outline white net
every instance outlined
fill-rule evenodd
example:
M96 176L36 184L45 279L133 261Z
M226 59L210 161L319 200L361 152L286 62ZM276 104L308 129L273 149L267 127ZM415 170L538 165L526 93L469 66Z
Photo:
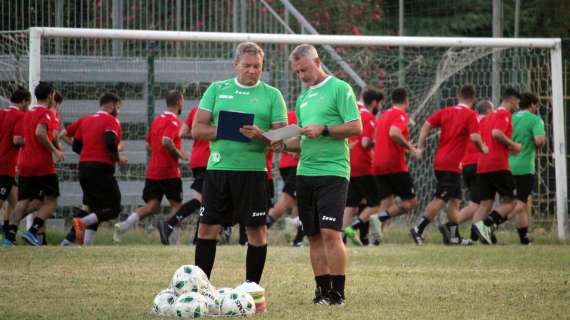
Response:
M119 94L125 101L120 118L123 126L126 152L131 162L125 172L118 172L125 206L140 204L147 158L144 149L144 139L150 117L164 109L163 95L169 88L184 90L187 102L182 115L186 117L190 107L197 104L205 88L213 81L233 77L233 49L236 43L121 40L123 55L112 55L113 40L49 39L42 40L42 80L54 82L65 98L61 112L62 122L67 124L83 115L97 110L97 98L102 92L111 91ZM493 99L493 57L498 59L498 82L495 87L501 89L512 86L522 91L528 90L540 96L540 113L545 122L549 144L538 153L537 184L533 193L535 217L547 223L555 220L555 182L556 172L552 157L552 94L549 50L533 48L511 49L455 48L432 48L408 47L401 51L396 47L378 46L335 47L336 51L367 84L380 87L390 100L390 92L401 83L411 92L412 141L416 141L419 129L428 115L441 107L454 104L457 89L468 82L475 85L480 99ZM262 44L266 54L263 78L280 89L290 107L294 106L295 98L303 87L290 68L287 59L293 45L273 44ZM27 77L27 39L25 34L2 34L0 40L1 58L0 62L2 81L0 85L1 95L5 98L8 91ZM418 214L432 197L436 185L431 166L437 138L431 137L426 154L422 161L408 160L419 197ZM77 157L68 152L66 160L59 168L64 205L79 205L81 197L77 181L76 165ZM352 83L356 92L361 91L327 52L318 47L325 65L333 74ZM184 164L185 198L189 197L189 172ZM149 80L154 104L149 107Z

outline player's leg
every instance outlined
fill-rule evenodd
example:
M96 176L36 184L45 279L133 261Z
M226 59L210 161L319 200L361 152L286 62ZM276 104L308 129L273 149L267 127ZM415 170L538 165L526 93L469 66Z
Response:
M513 221L517 229L521 245L529 245L531 242L528 235L528 230L529 224L528 220L531 201L531 194L534 182L534 175L529 174L525 175L514 175L513 177L516 187L516 202L515 207L510 213L508 218Z
M302 224L300 223L298 209L297 201L295 201L294 205L291 211L291 216L295 218L293 218L295 222L296 230L296 234L292 242L292 246L297 247L299 247L303 245L303 239L305 235Z
M483 223L490 231L491 238L494 237L493 233L496 228L507 220L508 215L515 207L515 202L516 188L510 171L493 172L490 177L493 188L500 196L500 203L498 207L490 212L488 216L484 218ZM491 239L493 244L496 242Z
M6 176L4 177L0 177L1 182L0 189L0 208L5 204L4 210L2 215L3 225L3 235L5 236L8 231L8 227L10 223L10 216L13 212L17 202L18 189L15 182L14 178Z
M360 229L365 226L369 226L370 217L379 210L381 201L380 192L377 180L372 176L365 176L361 177L357 177L353 178L353 191L351 196L350 185L349 186L349 193L347 197L347 203L354 206L359 206L362 200L366 199L366 206L358 216L358 218L348 227L344 229L344 233L352 239L351 235L356 230ZM352 200L348 198L352 196Z
M38 237L38 233L48 219L50 218L57 207L57 200L60 194L59 189L59 183L56 174L38 177L34 177L34 182L40 192L43 196L43 202L37 212L32 224L28 230L22 234L22 238L29 244L35 246L39 246L43 244Z
M166 218L166 223L160 224L159 222L159 234L162 234L160 230L166 225L171 225L167 222L172 221L176 224L172 230L173 230L169 239L169 243L179 244L180 237L181 233L180 222L176 216L179 211L183 205L182 202L182 180L178 178L176 179L169 179L168 181L164 181L163 184L166 198L169 202L170 206L169 213Z
M283 191L279 199L275 205L271 208L269 213L267 217L267 222L268 228L272 226L274 222L278 221L283 215L293 207L295 200L291 195Z

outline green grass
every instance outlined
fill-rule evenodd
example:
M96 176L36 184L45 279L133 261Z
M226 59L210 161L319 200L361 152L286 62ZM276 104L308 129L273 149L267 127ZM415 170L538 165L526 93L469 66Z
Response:
M491 247L445 247L436 243L438 239L435 233L429 234L431 244L421 247L414 246L402 231L390 230L386 238L403 240L398 244L389 243L378 247L349 247L349 266L347 276L347 304L343 307L315 306L311 304L314 282L309 263L307 247L297 248L275 245L269 247L269 254L262 282L267 291L270 312L254 317L260 319L474 319L557 319L568 318L568 302L570 298L570 251L567 245L555 244L524 247L517 245L504 234L498 235L501 240L507 239L510 244ZM172 273L182 264L192 264L194 260L194 248L190 246L166 247L157 245L157 235L135 232L127 236L123 245L104 245L86 248L30 247L0 248L0 319L157 319L148 313L154 295L167 286ZM219 246L212 281L216 287L239 285L244 279L245 247L234 246ZM110 232L103 229L98 242L109 243ZM59 235L50 235L50 239L55 241Z

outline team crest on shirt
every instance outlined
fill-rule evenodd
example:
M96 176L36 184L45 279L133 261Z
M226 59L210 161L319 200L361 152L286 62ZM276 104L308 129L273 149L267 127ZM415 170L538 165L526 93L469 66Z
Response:
M221 157L220 153L216 152L213 152L211 155L212 161L215 162L220 162L221 158Z

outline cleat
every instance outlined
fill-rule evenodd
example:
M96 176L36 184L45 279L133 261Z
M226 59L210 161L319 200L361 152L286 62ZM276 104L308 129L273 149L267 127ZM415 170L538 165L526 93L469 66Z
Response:
M471 233L470 237L473 242L477 242L479 239L479 237L476 231L475 232L475 227L473 224L471 227Z
M438 226L438 229L442 235L443 241L443 242L445 245L449 245L453 243L450 242L451 237L451 233L446 223Z
M422 246L424 241L424 240L421 234L417 231L415 227L410 229L410 235L415 242L418 246Z
M170 243L169 238L172 231L169 227L169 225L163 221L159 221L158 224L158 229L160 237L160 240L163 245L169 245Z
M342 306L345 304L345 300L341 293L336 291L331 291L333 290L329 291L329 295L328 299L329 301L329 305L335 305Z
M313 304L320 305L329 305L330 303L329 298L328 300L328 295L323 294L319 287L318 289L315 289L315 296L313 299Z
M41 241L37 238L37 236L28 230L22 234L22 238L24 239L26 243L32 246L40 246L42 245Z
M295 247L302 247L303 245L303 241L301 240L302 241L298 241L294 240L293 242L292 240L292 246Z
M72 220L72 224L75 232L76 237L75 242L76 244L83 245L84 241L84 239L85 223L80 219L82 218L75 218Z
M498 241L495 234L496 229L494 228L490 228L490 235L491 243L493 244L497 244Z
M483 221L480 221L474 224L473 223L474 230L477 235L482 243L488 245L492 245L491 235L491 228L485 225L484 225Z
M11 247L16 246L14 245L16 244L11 241L7 239L3 239L0 243L1 246L6 247Z
M372 245L376 246L380 245L382 241L381 230L382 222L378 219L377 215L372 215L374 216L371 216L369 221L370 223L370 227L371 231L370 232L370 236L372 240Z
M356 232L350 225L343 230L344 235L349 239L350 239L353 244L358 246L362 246L362 243L356 237Z
M123 224L119 223L114 224L113 242L117 243L121 242L126 231L122 229L122 225Z
M453 237L455 238L451 238L449 242L449 245L470 246L474 244L474 242L469 239L457 238L459 237Z

